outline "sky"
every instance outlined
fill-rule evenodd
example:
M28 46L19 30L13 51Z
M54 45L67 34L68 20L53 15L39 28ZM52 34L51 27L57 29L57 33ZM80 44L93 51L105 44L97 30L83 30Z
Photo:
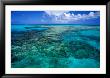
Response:
M91 25L100 25L100 12L98 11L12 11L11 14L11 24L82 24L86 25L84 24Z

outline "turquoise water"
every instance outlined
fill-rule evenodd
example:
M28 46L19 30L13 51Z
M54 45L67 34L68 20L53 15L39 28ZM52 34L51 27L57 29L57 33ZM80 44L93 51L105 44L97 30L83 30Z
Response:
M11 50L11 67L14 68L99 68L100 66L100 26L81 25L12 25L11 28L11 45L12 43Z
M23 31L34 30L38 30L36 31L41 30L46 30L48 28L40 27L39 28L39 24L36 29L34 25L33 26L31 25L12 25L11 30L16 32L17 30L18 32Z

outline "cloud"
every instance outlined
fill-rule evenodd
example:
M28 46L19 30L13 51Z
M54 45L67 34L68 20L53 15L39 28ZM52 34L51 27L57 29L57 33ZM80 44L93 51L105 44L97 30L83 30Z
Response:
M44 12L50 16L59 16L67 12L68 11L46 11Z
M78 13L80 14L75 14L71 12L70 14L70 11L45 11L46 14L51 18L53 22L60 23L67 23L71 21L85 20L99 17L100 16L100 12L93 12L91 11L90 13L86 14L82 14Z
M92 17L96 14L94 12L90 12L88 15Z

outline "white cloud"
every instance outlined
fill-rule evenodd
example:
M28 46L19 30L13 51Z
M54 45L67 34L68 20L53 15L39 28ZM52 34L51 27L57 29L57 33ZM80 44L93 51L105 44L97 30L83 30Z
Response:
M81 18L81 14L76 15L80 18Z
M50 16L59 16L67 12L68 11L44 11Z
M64 13L64 16L67 17L71 17L71 14L69 13Z
M88 15L92 17L93 17L95 13L94 12L90 12Z
M100 16L100 12L91 12L88 14L77 14L71 13L68 11L45 11L46 14L50 17L51 17L53 22L60 23L61 22L62 23L66 23L71 21L84 20L91 19L92 18L96 18Z

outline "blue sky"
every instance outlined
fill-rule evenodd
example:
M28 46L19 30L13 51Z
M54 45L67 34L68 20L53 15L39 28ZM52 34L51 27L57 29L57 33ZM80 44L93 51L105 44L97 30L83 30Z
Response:
M83 24L96 25L100 25L100 12L98 11L12 11L11 14L11 24Z

